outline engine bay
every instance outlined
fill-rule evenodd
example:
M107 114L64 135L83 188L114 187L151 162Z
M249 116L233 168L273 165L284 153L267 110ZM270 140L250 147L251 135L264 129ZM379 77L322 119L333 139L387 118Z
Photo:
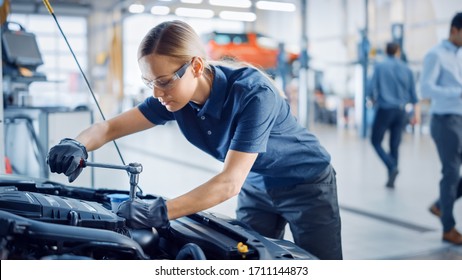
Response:
M236 220L213 213L202 212L171 221L169 228L147 230L133 229L126 226L125 219L116 215L111 209L110 194L129 194L125 191L106 189L97 189L70 186L45 180L11 175L0 175L0 259L178 259L232 259L236 260L283 259L317 259L313 255L300 248L290 241L265 238L245 225ZM156 196L138 194L138 198L147 200L156 198Z

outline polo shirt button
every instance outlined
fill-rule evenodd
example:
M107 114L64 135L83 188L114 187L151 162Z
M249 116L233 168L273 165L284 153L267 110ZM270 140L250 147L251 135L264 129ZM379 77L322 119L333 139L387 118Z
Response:
M200 109L199 108L196 109L199 113Z
M205 120L205 116L201 116L201 120Z
M208 132L207 130L207 134L210 135L213 133L209 130Z

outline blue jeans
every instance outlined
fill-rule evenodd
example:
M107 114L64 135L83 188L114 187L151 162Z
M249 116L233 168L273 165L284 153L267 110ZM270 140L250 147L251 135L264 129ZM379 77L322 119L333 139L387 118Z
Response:
M376 112L372 128L371 141L373 146L380 158L386 166L389 173L397 169L398 165L398 151L401 140L406 118L406 112L402 109L397 108L395 109L389 109L379 108ZM382 141L387 130L390 130L389 145L389 153L385 152L382 146Z
M263 188L245 184L239 193L238 200L237 219L245 223L260 234L270 238L283 239L286 224L289 223L295 244L321 259L342 259L341 230L341 224L337 196L335 170L330 166L315 182L287 187L274 188L267 190Z
M453 213L453 209L455 201L462 196L462 182L460 176L460 169L462 161L462 116L449 114L447 115L441 115L433 114L431 124L431 135L435 143L442 166L442 178L440 181L440 189L439 200L435 203L440 209L442 214L441 219L444 233L450 231L455 225L455 219Z

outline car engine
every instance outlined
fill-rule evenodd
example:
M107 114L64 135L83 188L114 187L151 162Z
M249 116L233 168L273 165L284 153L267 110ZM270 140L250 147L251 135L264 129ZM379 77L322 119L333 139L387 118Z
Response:
M212 213L202 212L171 221L169 227L149 230L132 229L126 226L125 219L116 215L111 209L110 195L118 193L128 195L128 191L75 187L40 179L9 175L0 175L0 259L19 259L23 260L50 259L70 259L123 260L140 259L153 260L157 259L182 260L226 259L240 260L311 259L317 258L289 241L270 239L262 236L239 221ZM156 198L156 196L137 194L138 198L147 200Z

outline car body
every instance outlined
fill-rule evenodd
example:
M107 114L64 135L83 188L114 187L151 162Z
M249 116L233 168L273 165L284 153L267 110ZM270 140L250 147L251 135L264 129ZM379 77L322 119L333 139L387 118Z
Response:
M249 63L257 67L264 69L275 69L278 64L278 57L279 53L278 42L272 38L258 33L237 33L213 32L202 36L206 46L208 57L212 60L217 60L230 59ZM298 54L290 52L288 51L286 61L290 64L298 58Z

